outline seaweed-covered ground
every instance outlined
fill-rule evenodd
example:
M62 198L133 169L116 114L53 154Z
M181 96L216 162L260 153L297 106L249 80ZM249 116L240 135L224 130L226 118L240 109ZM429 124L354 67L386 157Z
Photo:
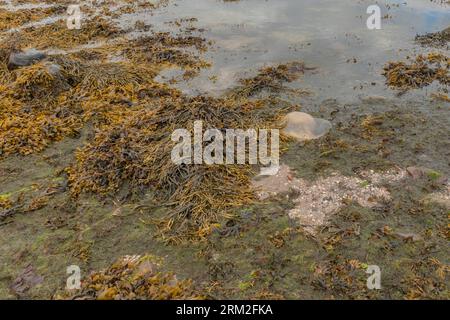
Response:
M365 20L368 1L346 1L331 10L326 0L214 1L203 0L81 2L82 29L67 29L65 12L71 1L10 1L0 2L0 298L13 299L449 299L450 139L450 54L448 50L449 4L444 1L413 0L405 4L392 1L381 5L384 14L382 30L367 30ZM284 116L293 111L303 111L331 125L330 130L312 139L297 140L283 134L281 141L281 169L276 176L258 178L259 168L248 165L176 165L170 160L172 131L181 127L192 131L193 121L202 120L208 128L284 128ZM67 290L67 267L76 265L81 270L81 288ZM368 269L375 265L381 269L381 290L367 287ZM241 14L250 10L256 14L250 16Z

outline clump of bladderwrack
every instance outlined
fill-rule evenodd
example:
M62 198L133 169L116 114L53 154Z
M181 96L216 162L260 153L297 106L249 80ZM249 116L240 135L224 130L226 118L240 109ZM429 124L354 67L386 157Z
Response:
M240 81L240 86L236 87L231 93L234 98L247 98L258 94L263 91L270 93L291 92L296 92L296 90L290 89L285 86L285 84L296 80L307 70L312 70L315 68L309 68L305 66L303 62L290 62L292 63L281 64L277 66L271 66L260 69L257 75L253 77L241 79Z
M106 6L102 8L102 13L111 17L116 18L123 14L130 14L143 9L147 10L151 10L167 6L169 2L169 0L150 1L146 0L126 0L121 2L121 6L119 6L113 10L111 10L110 6Z
M423 46L444 47L448 46L448 44L450 41L450 27L447 28L441 31L433 33L428 33L424 35L417 35L415 39L415 41Z
M99 38L107 38L121 33L109 22L100 19L87 22L88 32L81 37L77 35L78 30L69 30L60 24L50 25L27 29L17 35L10 36L0 46L0 97L3 101L0 119L0 157L16 153L25 155L41 151L53 142L68 136L76 135L88 120L94 120L96 125L113 122L138 109L148 101L163 95L177 96L177 91L153 80L165 63L177 63L187 69L192 68L198 69L204 65L185 52L173 62L172 56L162 54L173 47L191 46L205 51L204 39L193 37L185 37L167 34L156 34L143 40L130 40L122 39L115 44L106 44L98 48L84 50L83 54L71 53L64 55L47 55L41 51L23 51L23 47L32 44L41 49L54 44L46 40L55 38L60 39L59 32L64 33L62 43L55 44L69 47ZM11 61L27 55L27 52L39 54L39 60L27 62L12 66ZM155 60L148 59L137 53L145 51L145 47L151 47L154 54L159 58ZM124 56L125 60L118 62L107 62L108 55ZM129 46L136 47L135 54L127 54ZM92 60L91 53L99 58Z
M83 280L81 289L75 294L65 293L61 295L57 295L55 299L101 300L165 300L195 300L204 299L200 294L196 293L191 280L178 280L174 274L160 271L161 264L161 260L152 256L147 255L145 256L127 256L118 260L106 269L101 271L92 273L87 279Z
M390 62L385 66L383 75L386 77L387 84L391 87L405 91L412 89L425 87L436 81L445 86L450 85L450 58L440 53L431 53L427 55L419 55L411 63L399 62Z
M41 61L36 64L14 70L2 69L2 72L10 79L3 86L0 95L2 99L2 112L0 116L0 156L5 156L16 153L25 155L40 151L54 141L58 141L64 137L76 134L83 124L80 115L82 111L79 106L71 103L72 93L80 66L61 59Z
M0 119L0 157L16 153L25 155L42 150L52 142L74 134L81 128L81 120L78 116L79 110L64 102L63 96L72 88L70 80L76 76L71 74L73 66L68 63L58 63L48 60L22 68L10 70L4 64L0 72L5 75L4 82L0 84L2 88L0 95L2 101Z
M18 51L10 44L2 51L5 56L0 63L0 72L3 76L0 81L2 104L2 112L0 116L0 156L6 156L15 153L19 153L25 155L40 151L53 142L68 136L76 135L86 122L92 119L97 123L110 122L126 113L130 113L132 105L136 107L148 100L172 91L165 86L152 80L156 73L151 65L142 65L136 66L128 62L107 63L103 62L89 62L78 60L65 56L50 56L39 62L34 64L10 70L6 64L12 52Z
M19 42L21 47L33 47L39 49L47 49L52 47L56 47L62 49L68 49L80 45L88 44L89 42L94 41L109 40L124 34L124 31L112 22L101 17L95 17L83 23L82 28L80 29L71 29L67 28L67 23L63 19L52 24L48 24L40 26L33 26L22 29L20 33L20 38Z
M206 51L208 44L205 39L197 36L172 35L167 32L155 32L154 34L133 40L130 44L123 46L122 54L129 60L141 63L145 63L158 66L161 68L173 66L182 67L188 74L197 75L202 68L210 67L209 63L201 59L185 48L194 48L200 53Z
M0 31L3 31L19 27L31 22L36 21L55 15L61 14L65 12L66 8L61 5L47 7L45 8L38 8L26 9L11 11L6 9L0 8Z
M94 140L76 154L77 162L68 169L70 186L74 197L83 192L92 192L105 195L121 191L125 185L130 195L139 193L149 188L155 191L157 198L171 208L169 215L158 222L162 236L169 241L177 241L180 237L201 238L211 231L213 226L224 217L229 216L232 208L251 202L253 198L250 183L252 167L243 165L176 165L170 157L176 142L171 141L171 134L175 129L184 128L192 132L194 121L203 120L204 130L213 128L224 129L229 128L244 129L275 129L280 127L282 117L296 106L269 98L256 100L250 100L244 97L239 100L228 97L221 98L203 97L188 97L175 92L166 91L166 95L160 96L140 108L133 108L132 111L103 126L96 134Z
M252 197L250 187L251 167L241 165L217 166L200 165L190 166L186 165L178 166L171 159L171 152L175 144L170 138L173 131L178 128L185 128L192 131L193 121L202 119L206 128L269 128L288 107L277 109L261 101L251 102L241 105L231 100L197 97L193 98L181 96L164 98L131 115L105 127L97 133L93 141L77 153L77 163L68 170L72 193L76 195L88 191L103 194L118 192L125 184L130 192L138 192L149 187L155 190L162 201L172 208L170 215L161 220L161 231L172 234L171 240L182 235L192 237L199 237L232 208L249 202Z

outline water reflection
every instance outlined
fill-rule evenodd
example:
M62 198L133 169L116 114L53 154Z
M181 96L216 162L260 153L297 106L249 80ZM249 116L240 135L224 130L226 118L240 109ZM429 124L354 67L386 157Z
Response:
M401 58L415 51L423 50L412 43L416 34L441 30L450 25L450 7L422 0L406 1L389 1L389 5L380 5L383 16L387 14L393 18L383 19L382 30L368 30L366 26L366 9L374 1L330 0L243 0L236 2L225 2L214 0L180 0L152 16L141 14L128 17L121 22L131 24L138 20L143 20L156 26L164 28L164 22L179 17L198 17L198 26L207 28L206 37L216 40L215 48L206 57L213 62L213 68L203 71L201 77L179 85L183 90L193 93L198 91L213 94L218 93L232 85L242 71L268 64L298 59L320 68L318 73L307 76L302 84L316 92L316 98L340 97L344 99L351 99L360 94L362 85L365 94L378 94L391 95L392 93L383 86L384 80L380 74L383 65L387 60ZM216 77L216 82L209 81L212 76Z

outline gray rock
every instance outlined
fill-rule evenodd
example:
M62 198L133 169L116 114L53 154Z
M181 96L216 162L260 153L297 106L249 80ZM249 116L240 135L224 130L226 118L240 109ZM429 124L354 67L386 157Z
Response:
M40 61L46 58L46 54L35 49L29 49L29 50L22 52L14 52L10 54L9 61L9 66L14 67L19 67L28 66Z

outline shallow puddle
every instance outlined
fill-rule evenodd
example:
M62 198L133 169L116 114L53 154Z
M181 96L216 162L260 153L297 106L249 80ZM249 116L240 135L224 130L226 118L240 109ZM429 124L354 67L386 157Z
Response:
M201 76L179 86L189 93L203 93L218 94L232 86L245 70L253 70L259 66L293 60L302 60L307 62L310 67L319 67L302 81L301 86L311 89L315 94L312 101L321 101L328 98L337 97L345 102L360 96L373 95L394 96L394 92L385 87L381 71L386 61L401 59L416 52L424 51L413 42L416 35L442 30L450 25L450 11L448 7L440 4L422 0L404 1L389 1L380 5L383 17L381 30L369 30L365 24L369 14L365 13L372 1L358 1L344 0L340 1L320 0L273 0L265 1L251 0L231 2L224 2L211 0L173 1L168 7L160 9L153 15L142 13L121 16L122 26L130 26L140 19L157 28L171 30L171 26L163 23L179 18L197 18L196 27L207 29L203 34L209 39L215 40L214 48L206 56L213 63L211 68L202 72ZM427 93L426 89L409 94L419 96Z

